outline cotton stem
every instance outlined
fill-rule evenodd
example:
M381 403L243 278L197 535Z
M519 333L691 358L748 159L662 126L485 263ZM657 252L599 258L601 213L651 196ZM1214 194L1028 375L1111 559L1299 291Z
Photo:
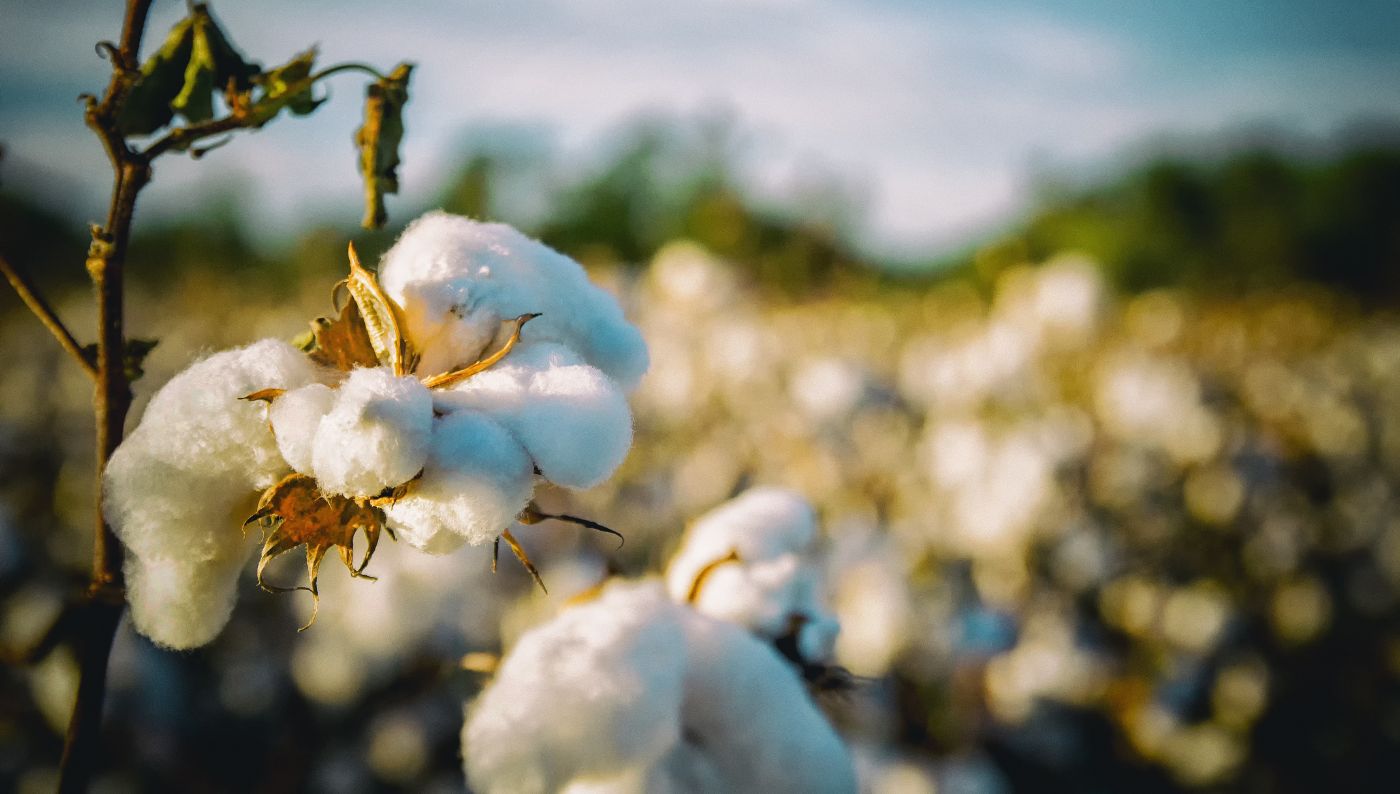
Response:
M113 169L113 193L105 227L94 228L87 263L98 307L98 341L94 403L96 426L96 498L97 502L92 579L78 618L75 646L79 667L79 686L66 736L60 771L59 792L86 792L100 760L102 715L111 644L122 613L122 547L102 515L102 476L106 463L121 440L125 419L131 403L131 392L124 365L125 343L123 305L124 266L136 198L151 176L148 161L131 151L116 126L116 112L134 81L150 0L128 0L118 52L121 62L114 62L112 78L101 102L90 100L86 114L87 123L103 142Z

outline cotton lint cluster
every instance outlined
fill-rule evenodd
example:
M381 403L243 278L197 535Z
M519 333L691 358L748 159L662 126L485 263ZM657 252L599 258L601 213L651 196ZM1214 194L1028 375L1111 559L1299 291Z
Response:
M469 785L483 792L625 791L688 792L855 792L856 782L850 755L786 661L767 644L735 624L716 620L669 599L660 582L612 582L596 600L571 608L520 638L493 683L470 708L462 740Z
M572 606L520 638L483 694L470 706L462 738L466 772L472 788L486 792L609 791L729 792L854 792L857 785L850 755L809 695L798 667L827 660L839 624L824 608L814 560L807 558L817 530L811 504L793 491L757 487L697 520L668 570L667 581L610 581L596 598ZM795 626L810 633L797 639L803 659L784 658L775 643ZM696 597L696 591L724 596Z
M340 317L320 320L304 348L271 339L207 357L177 375L152 398L139 425L113 455L104 476L104 514L127 548L128 595L136 628L162 645L184 649L209 642L225 624L256 532L239 530L247 518L268 531L258 572L271 556L305 545L313 593L320 559L334 548L357 576L382 531L432 554L500 538L529 504L538 478L577 489L604 481L624 459L633 436L626 395L649 365L645 343L609 294L590 283L579 264L507 226L433 212L413 223L385 256L377 277L353 260ZM363 554L352 549L360 532L365 541Z

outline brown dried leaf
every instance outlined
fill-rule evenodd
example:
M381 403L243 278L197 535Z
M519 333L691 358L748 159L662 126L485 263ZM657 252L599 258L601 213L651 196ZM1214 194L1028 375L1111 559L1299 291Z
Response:
M378 367L378 358L357 304L354 300L349 300L341 310L338 318L318 318L312 323L313 347L307 352L314 362L343 371L349 371L357 367Z
M268 529L257 569L257 580L260 587L271 592L306 590L313 595L313 615L304 629L314 623L319 602L317 582L321 562L331 547L338 547L339 555L352 576L369 578L362 573L372 557L384 524L383 512L368 504L344 497L322 493L313 478L300 474L291 474L264 492L254 513L244 524L260 523ZM305 546L309 585L286 588L268 584L263 577L266 566L273 558L300 546ZM358 566L353 565L353 542L356 531L364 530L367 542L364 558Z
M557 514L547 513L541 510L536 502L531 501L517 517L517 521L525 525L532 525L540 523L546 520L555 520L576 525L599 532L616 536L619 540L619 550L625 543L625 538L620 532L597 522L567 514Z
M496 556L498 552L500 539L505 539L511 549L539 587L547 594L548 591L537 569L523 548L509 530L503 532L496 540L493 551L492 572L496 571Z

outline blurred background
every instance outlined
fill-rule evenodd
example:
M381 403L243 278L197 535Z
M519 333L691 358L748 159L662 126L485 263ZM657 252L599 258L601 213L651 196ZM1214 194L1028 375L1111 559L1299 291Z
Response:
M229 629L199 653L163 653L123 626L113 653L104 791L460 791L460 705L482 686L463 655L491 654L610 572L638 576L664 567L687 521L755 482L798 487L820 507L829 597L843 624L837 660L863 679L855 693L825 700L872 792L1386 790L1400 774L1400 48L1400 8L1388 3L1107 3L820 1L450 3L413 4L224 2L213 9L249 58L271 65L318 41L324 61L417 62L392 229L361 232L351 133L358 124L360 83L347 77L315 117L281 120L198 161L162 160L139 208L130 266L129 333L157 339L136 404L199 354L269 336L292 337L328 307L349 238L371 262L408 220L430 207L510 222L581 260L645 331L654 365L635 397L637 444L618 476L592 492L542 494L545 507L587 516L624 532L627 545L551 523L517 531L551 587L545 597L511 564L492 576L487 548L435 558L383 544L365 582L327 568L318 623L299 636L309 602L257 592L249 575ZM85 224L103 216L110 175L74 97L106 82L92 43L118 34L119 3L1 1L0 13L0 252L34 275L84 340L94 324L84 273ZM89 384L7 289L0 294L0 644L12 656L44 634L91 565L92 438ZM0 790L51 790L77 669L62 647L37 662L0 671ZM157 2L147 41L158 40L183 6Z

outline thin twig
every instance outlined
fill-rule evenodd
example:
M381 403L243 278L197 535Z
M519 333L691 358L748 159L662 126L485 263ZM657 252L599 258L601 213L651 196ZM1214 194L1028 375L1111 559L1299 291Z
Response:
M200 140L248 126L248 119L238 115L229 115L220 118L176 128L165 135L140 152L136 156L148 163L155 158L173 149L182 149Z
M53 335L62 347L76 359L90 377L96 378L98 373L96 365L91 357L77 341L52 308L24 273L17 270L4 256L0 254L0 270L28 308Z
M312 75L307 82L314 83L341 72L350 71L358 71L369 75L380 81L386 80L384 75L373 67L367 64L356 62L346 62L325 69Z

